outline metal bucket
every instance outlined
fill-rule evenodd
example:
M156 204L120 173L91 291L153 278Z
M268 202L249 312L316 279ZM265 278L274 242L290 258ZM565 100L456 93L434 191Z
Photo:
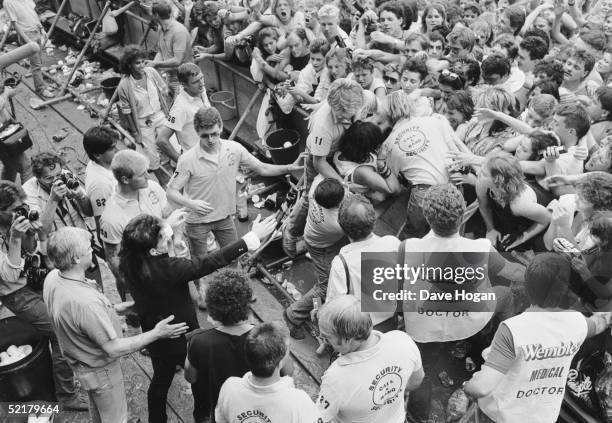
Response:
M210 95L209 99L212 106L216 108L219 112L223 121L234 119L236 116L236 108L234 98L234 93L227 91L219 91Z

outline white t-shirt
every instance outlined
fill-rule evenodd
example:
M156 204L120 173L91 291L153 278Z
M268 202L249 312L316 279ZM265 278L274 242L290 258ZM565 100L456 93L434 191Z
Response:
M117 182L111 170L104 167L90 160L87 165L86 169L85 186L86 192L90 199L94 216L101 216L108 200L116 189Z
M379 339L373 347L341 356L331 364L323 376L317 405L322 414L324 422L357 423L401 423L405 422L404 393L407 383L414 371L422 368L421 356L416 344L406 333L394 330L384 334L374 330L372 334Z
M37 31L43 27L35 10L35 4L33 0L4 0L4 9L10 20L15 22L20 26L22 30L28 32L33 31Z
M121 242L123 231L127 225L133 218L143 214L149 214L161 218L163 217L163 211L168 205L165 190L156 182L152 181L148 181L148 187L140 190L139 191L138 199L128 199L121 196L118 192L114 192L108 201L105 209L101 217L100 226L101 237L104 242L115 245Z
M178 141L183 151L188 150L199 142L199 137L194 128L194 116L197 111L204 106L211 107L205 89L199 97L193 97L186 93L182 86L169 112L165 125L176 132Z
M421 184L432 185L448 183L449 179L446 164L447 153L457 149L454 143L456 136L447 119L440 115L434 115L425 117L417 117L401 121L396 124L388 138L383 143L379 157L385 157L387 165L396 176L402 173L406 179L416 185Z
M338 216L339 208L326 209L316 202L314 195L315 189L323 179L322 175L317 175L313 181L309 193L308 215L305 226L304 235L304 240L311 246L317 248L327 248L344 238L344 234L338 222Z
M216 423L315 423L320 422L320 414L310 397L303 391L295 388L293 379L287 376L283 377L278 381L270 385L260 386L253 383L251 372L247 372L242 378L231 377L226 380L221 388L215 412Z
M339 255L332 260L327 291L326 302L337 296L345 294L350 294L355 296L361 300L362 292L369 293L378 288L371 280L365 282L368 286L362 286L361 273L362 253L367 252L377 253L386 252L397 252L399 248L400 242L396 237L390 235L382 237L373 234L368 238L361 241L353 242L341 248ZM370 313L374 326L392 317L394 312L383 311L383 312ZM350 291L347 293L347 288L346 271L342 262L340 255L345 259L347 266L350 283ZM396 306L396 300L391 301L385 301L384 310L394 310Z

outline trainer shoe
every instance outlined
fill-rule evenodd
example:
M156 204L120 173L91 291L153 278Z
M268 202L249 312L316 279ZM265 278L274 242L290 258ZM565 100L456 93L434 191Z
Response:
M301 340L305 339L306 335L306 332L302 326L295 325L289 318L287 314L286 310L284 310L282 316L284 321L289 329L290 335L293 338L297 340Z
M73 396L66 400L62 401L63 407L64 409L69 410L81 411L85 411L89 409L89 401L87 396L83 392L79 391Z

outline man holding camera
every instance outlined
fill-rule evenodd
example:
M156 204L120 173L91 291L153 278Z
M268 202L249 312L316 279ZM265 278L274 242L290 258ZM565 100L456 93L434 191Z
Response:
M86 410L88 406L87 399L79 393L75 384L73 373L61 351L41 294L31 289L27 284L26 273L24 267L25 261L22 257L22 251L29 255L37 249L37 234L42 229L42 224L24 203L26 195L22 189L12 182L6 181L0 181L0 236L1 240L0 253L0 302L20 319L29 323L50 340L51 346L56 395L63 404L64 409Z
M62 227L71 226L78 227L90 231L87 221L87 217L93 214L90 200L83 187L73 173L66 169L63 160L56 154L49 152L43 152L32 157L32 169L34 176L23 184L23 188L27 196L26 202L31 210L35 210L40 213L41 224L45 234L49 234ZM92 267L88 273L88 277L97 281L98 285L102 288L102 280L97 261L94 255Z

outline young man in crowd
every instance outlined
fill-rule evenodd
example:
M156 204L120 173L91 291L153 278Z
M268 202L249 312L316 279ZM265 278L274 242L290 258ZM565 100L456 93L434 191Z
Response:
M341 247L347 243L344 234L338 223L338 216L339 208L346 195L345 187L337 180L333 178L326 178L316 177L309 193L309 209L304 234L306 248L310 255L314 267L316 280L315 285L301 298L289 306L282 315L290 330L291 336L296 339L305 339L305 333L303 325L310 317L310 313L313 308L313 299L318 298L324 302L327 290L329 273L332 260L338 253Z
M198 66L192 63L187 63L179 66L177 74L178 81L182 87L179 91L172 105L165 126L158 132L156 142L161 151L169 157L173 161L177 162L181 152L177 151L170 141L171 136L175 134L180 147L183 153L199 143L199 137L194 127L193 120L195 114L201 107L210 107L210 103L207 96L205 87L203 74Z
M55 96L52 90L45 84L42 73L42 52L45 47L42 43L47 41L42 24L36 11L36 3L32 0L4 0L3 5L5 11L8 17L19 37L22 43L26 43L33 42L39 45L41 50L29 57L34 86L37 93L44 98L50 98Z
M189 213L186 219L186 233L189 241L192 257L201 257L207 254L207 236L211 231L222 248L238 239L236 228L233 217L236 212L236 177L241 166L249 169L262 176L277 176L304 169L298 163L301 159L300 156L294 164L286 165L274 165L261 162L251 154L239 143L221 138L223 122L217 109L210 107L203 107L194 115L194 127L199 137L199 143L180 157L175 173L168 185L167 194L170 200L188 209Z
M290 338L286 327L281 322L261 323L250 331L247 337L245 347L245 355L249 370L242 378L236 377L230 377L221 388L214 419L218 423L229 423L239 421L248 421L251 417L257 421L296 423L321 421L319 412L313 402L305 392L294 387L293 377L287 376L281 376L281 369L289 357Z
M185 213L180 210L172 211L172 206L168 203L165 192L158 183L147 178L148 166L148 160L144 155L132 150L122 150L113 157L111 164L111 169L117 182L116 190L107 201L105 209L100 219L100 231L106 255L107 262L115 278L120 297L125 301L127 292L119 267L119 252L123 231L131 219L144 213L163 218L167 218L169 224L174 228L178 227L184 218Z
M117 181L114 176L111 169L111 164L117 149L117 144L119 140L119 134L109 127L103 126L95 126L86 131L83 137L83 146L85 151L90 159L86 166L85 183L85 190L90 200L93 216L95 220L98 238L100 239L100 219L107 202L115 190L117 185Z
M172 8L169 2L165 0L156 0L152 6L152 13L153 17L158 23L160 27L160 35L158 41L156 57L151 61L147 61L146 65L167 73L168 85L172 99L178 95L179 89L178 69L183 63L193 62L190 33L182 24L176 21L172 15Z

